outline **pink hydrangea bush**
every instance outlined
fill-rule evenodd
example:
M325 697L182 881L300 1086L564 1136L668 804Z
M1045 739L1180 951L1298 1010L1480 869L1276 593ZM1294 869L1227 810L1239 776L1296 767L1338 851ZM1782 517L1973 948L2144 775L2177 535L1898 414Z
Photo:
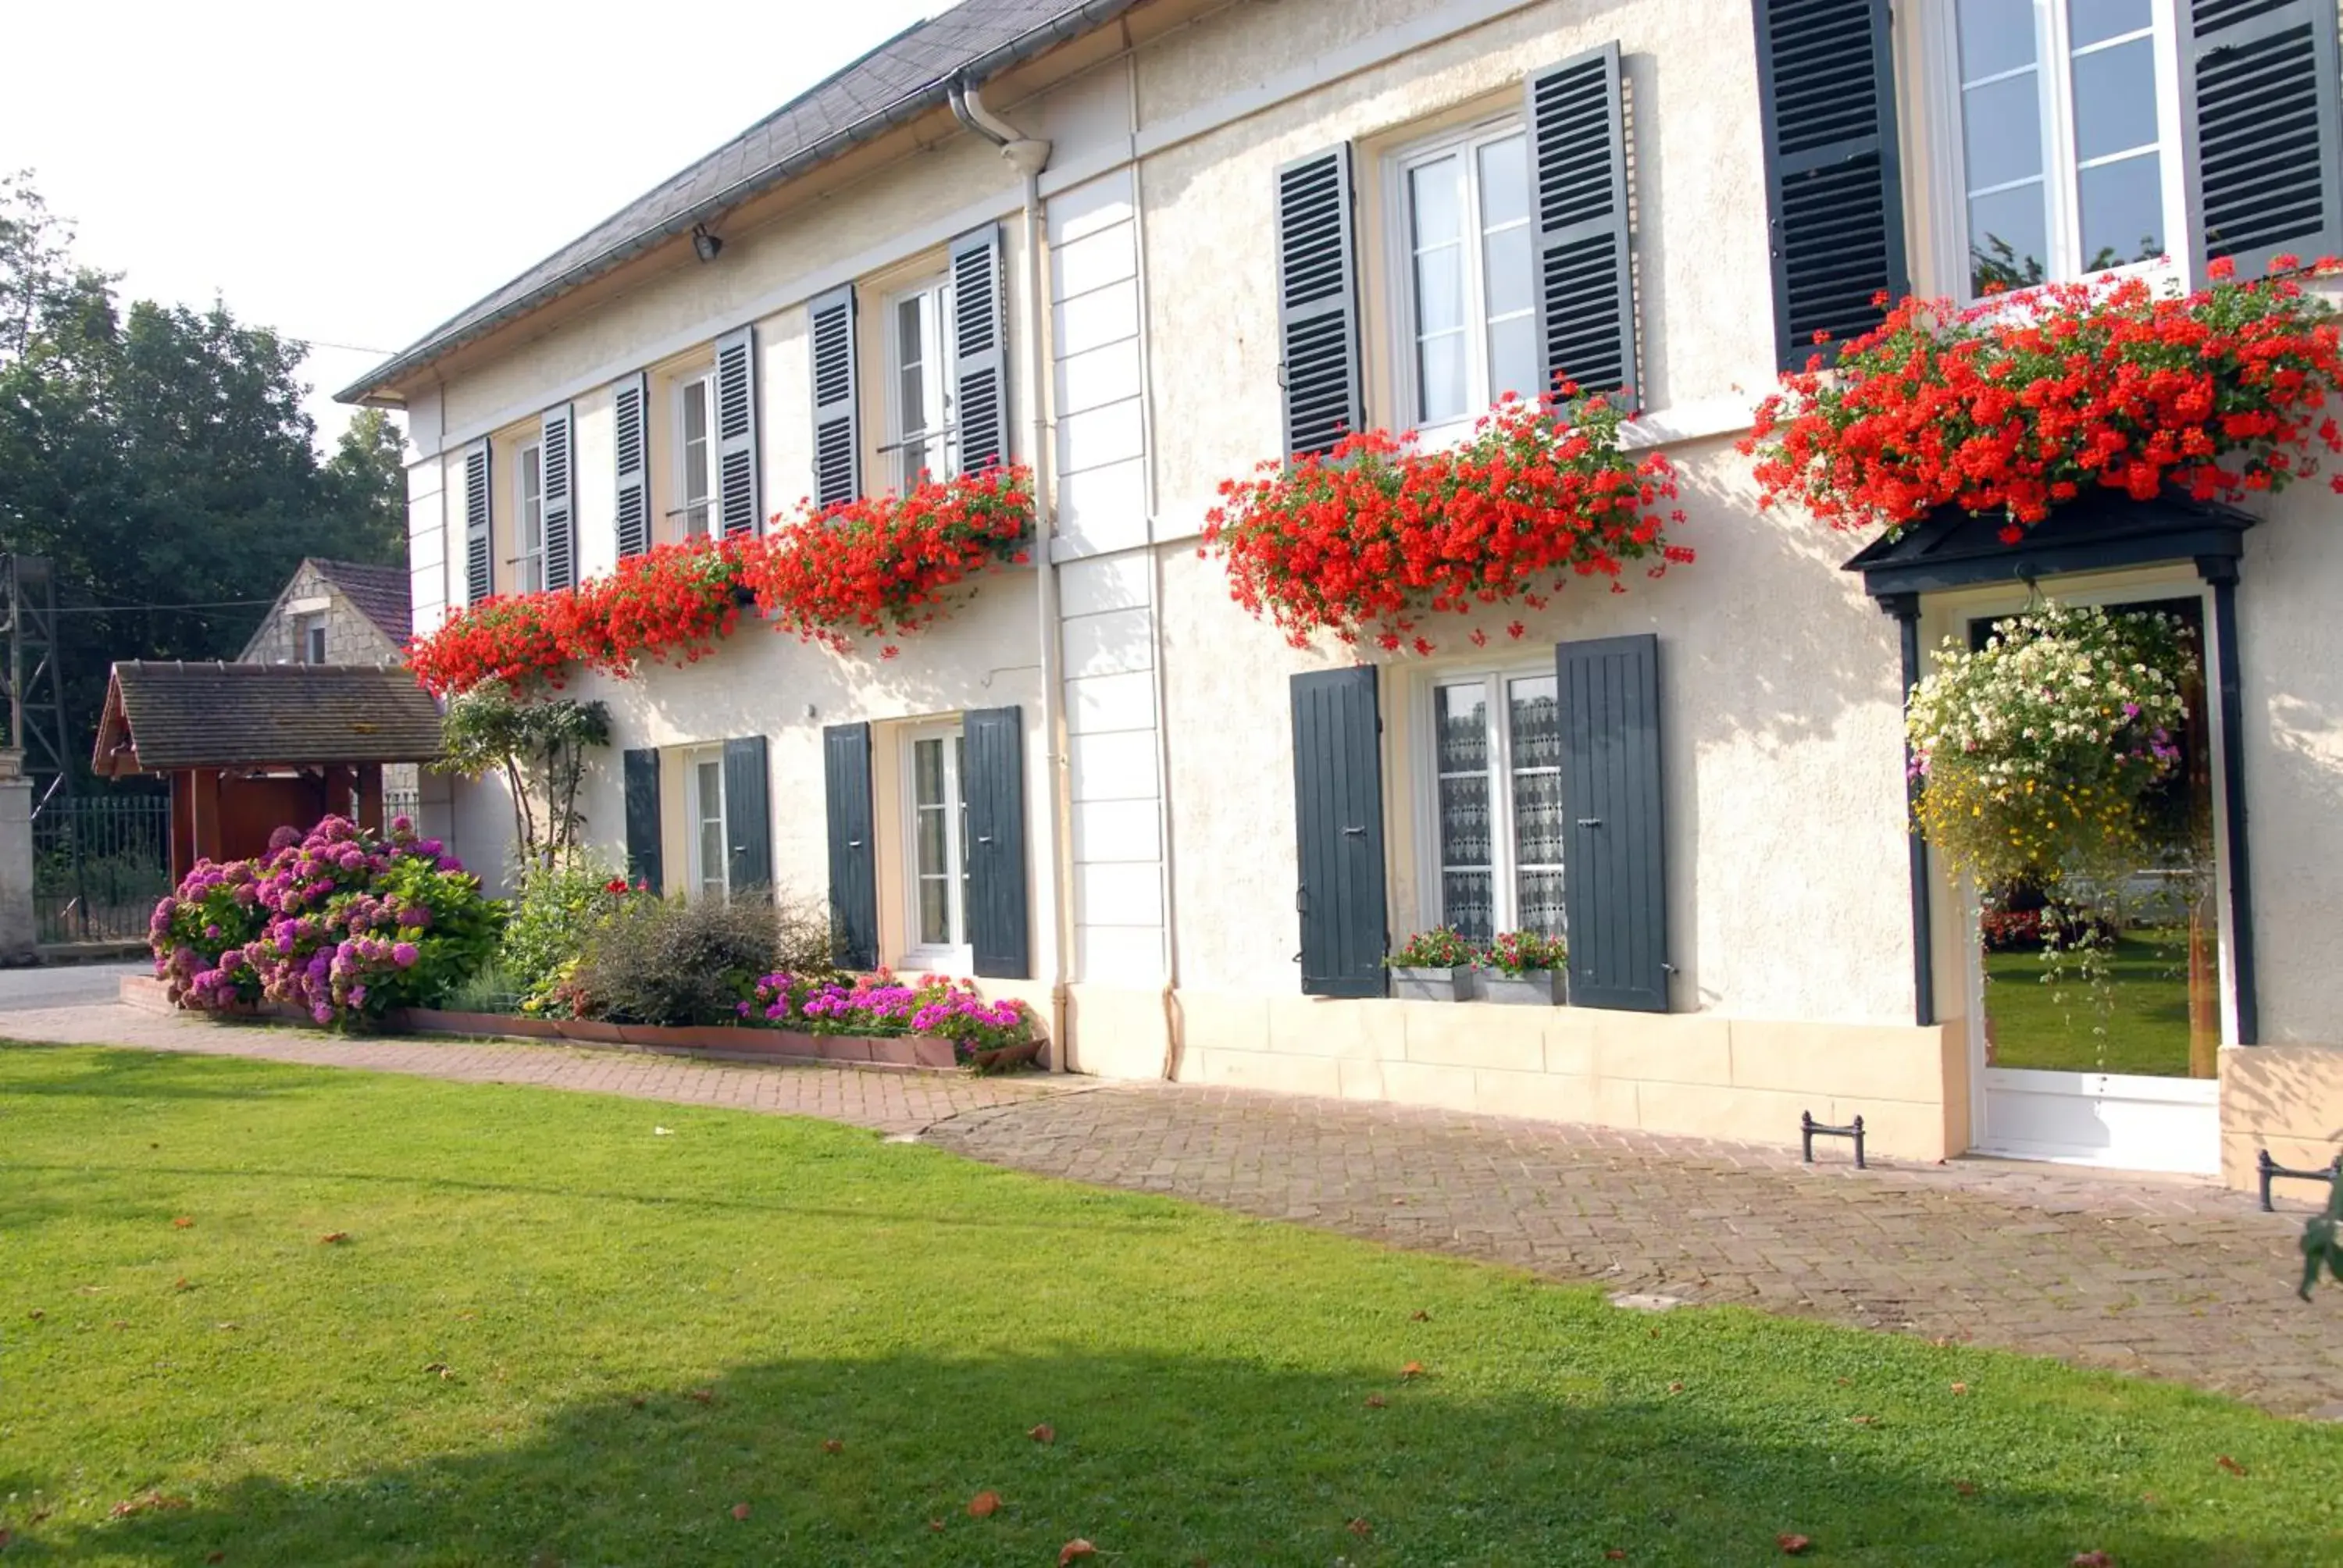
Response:
M307 834L281 827L265 858L226 864L199 862L174 895L158 903L149 929L156 971L177 1005L197 1010L220 1010L265 999L297 1008L317 1023L344 1025L377 1020L393 1008L433 1005L475 970L494 949L504 913L438 840L419 838L402 816L386 835L370 832L340 817L327 817Z
M757 980L737 1008L739 1017L750 1024L816 1033L885 1037L913 1035L950 1040L956 1059L965 1064L983 1052L1028 1043L1035 1038L1035 1020L1028 1005L1013 998L990 1002L978 994L974 981L926 975L907 982L885 970L850 978L770 973Z

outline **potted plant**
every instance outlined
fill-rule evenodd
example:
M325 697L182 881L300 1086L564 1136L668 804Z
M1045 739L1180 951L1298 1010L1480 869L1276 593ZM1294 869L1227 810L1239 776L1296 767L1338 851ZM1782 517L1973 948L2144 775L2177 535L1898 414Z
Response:
M1559 1005L1564 999L1566 978L1566 942L1534 930L1499 932L1481 956L1484 972L1478 979L1482 999L1501 1004L1547 1006Z
M1473 994L1479 952L1454 928L1445 926L1414 934L1383 960L1392 976L1393 994L1401 999L1442 1001L1470 1000Z

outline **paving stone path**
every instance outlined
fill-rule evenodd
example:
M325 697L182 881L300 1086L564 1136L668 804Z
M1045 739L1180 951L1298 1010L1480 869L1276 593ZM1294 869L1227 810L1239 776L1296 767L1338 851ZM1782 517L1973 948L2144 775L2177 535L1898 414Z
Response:
M1852 1325L1992 1345L2192 1383L2287 1412L2343 1417L2343 1289L2303 1305L2292 1292L2301 1213L2260 1214L2250 1199L2203 1183L2071 1172L1975 1160L1937 1166L1800 1164L1794 1151L1401 1107L1185 1086L1039 1078L974 1080L840 1068L752 1066L541 1044L399 1040L338 1041L285 1029L233 1028L104 1005L12 1010L0 1019L0 1036L224 1054L617 1093L655 1100L818 1116L924 1140L991 1163L1108 1186L1167 1193L1403 1246L1509 1263L1551 1277L1701 1303L1740 1303Z

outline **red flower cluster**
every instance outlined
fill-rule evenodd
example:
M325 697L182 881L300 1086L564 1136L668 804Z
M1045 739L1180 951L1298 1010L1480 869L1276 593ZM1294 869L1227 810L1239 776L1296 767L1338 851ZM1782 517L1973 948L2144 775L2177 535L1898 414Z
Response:
M1834 370L1814 359L1763 405L1741 451L1754 455L1764 503L1790 498L1837 528L1899 528L1949 502L1973 513L2004 512L2006 543L2092 485L2149 499L2171 485L2199 499L2233 499L2317 471L2316 447L2343 453L2343 432L2322 407L2343 382L2338 312L2288 276L2239 284L2226 261L2215 263L2213 286L2187 296L2160 296L2143 279L2059 285L1960 309L1945 301L1903 300L1873 332L1847 344ZM2343 264L2321 260L2314 273L2343 271ZM2294 258L2277 257L2276 271L2293 269Z
M1634 460L1619 450L1621 412L1598 397L1577 401L1558 419L1554 397L1525 402L1510 397L1483 420L1470 441L1447 450L1422 451L1413 435L1368 432L1347 437L1330 455L1262 465L1259 477L1221 485L1222 502L1206 517L1205 546L1225 557L1233 598L1256 615L1267 613L1297 648L1324 631L1349 644L1369 635L1385 650L1433 651L1432 640L1417 632L1422 616L1518 601L1541 610L1571 576L1607 578L1617 592L1624 562L1649 558L1652 578L1694 558L1693 550L1664 541L1664 524L1683 521L1682 511L1655 509L1676 494L1673 467L1657 452ZM1516 619L1506 629L1518 639L1527 629Z
M451 696L494 678L518 689L561 685L570 666L581 664L625 678L645 661L697 662L736 629L741 606L750 597L784 628L846 650L852 632L909 631L940 615L944 590L994 561L1023 562L1033 516L1031 475L1016 467L965 478L924 481L906 496L871 498L809 513L763 536L661 545L569 591L493 598L453 613L436 633L410 644L409 662L422 686L438 696Z
M1020 466L949 480L924 479L906 495L867 498L837 506L786 524L749 561L743 580L779 630L787 629L844 651L857 634L883 635L918 630L940 615L944 591L992 564L1025 564L1034 513L1031 474Z

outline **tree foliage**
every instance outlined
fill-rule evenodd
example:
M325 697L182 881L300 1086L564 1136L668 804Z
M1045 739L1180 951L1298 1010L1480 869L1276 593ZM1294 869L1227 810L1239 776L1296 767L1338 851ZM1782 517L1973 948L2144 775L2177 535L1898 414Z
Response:
M588 749L607 747L611 739L608 715L604 703L569 699L525 699L502 682L490 680L450 699L443 723L441 770L474 779L494 774L503 777L513 805L516 853L523 877L564 864L576 849L583 819L576 805Z
M304 556L393 562L403 553L403 487L397 431L378 414L355 424L331 461L320 460L298 374L307 346L236 318L222 301L205 309L118 298L116 276L74 262L72 232L49 212L25 174L0 178L0 548L52 559L60 603L70 749L85 756L112 659L141 658L235 658Z

